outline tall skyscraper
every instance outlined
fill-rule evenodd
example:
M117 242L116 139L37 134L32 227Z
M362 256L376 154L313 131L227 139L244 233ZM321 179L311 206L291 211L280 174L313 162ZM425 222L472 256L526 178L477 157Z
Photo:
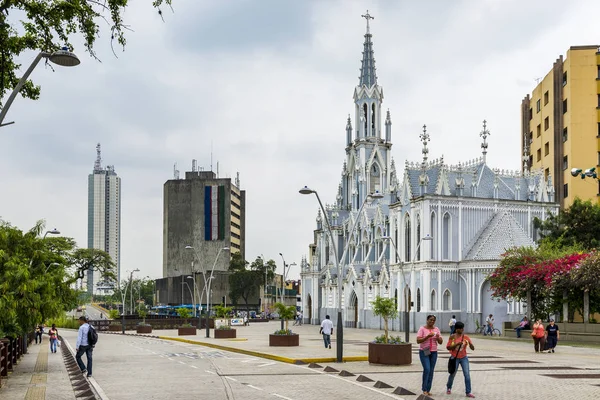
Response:
M102 168L101 149L99 142L96 147L97 157L94 166L93 173L88 176L88 248L100 249L108 253L111 257L116 266L117 281L120 281L120 257L121 179L117 175L112 164ZM88 271L86 278L88 294L110 294L113 290L113 284L102 280L94 271Z

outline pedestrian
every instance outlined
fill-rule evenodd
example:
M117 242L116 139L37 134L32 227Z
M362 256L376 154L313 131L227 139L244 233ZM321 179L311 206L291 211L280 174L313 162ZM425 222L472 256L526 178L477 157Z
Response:
M554 319L551 318L549 324L546 328L547 336L547 345L548 353L555 353L555 348L560 337L559 328L555 323Z
M78 336L76 344L76 360L79 367L82 373L85 374L87 371L87 377L92 377L93 351L93 346L89 345L88 339L88 335L90 327L87 320L85 316L80 316L78 321L80 326L78 332ZM82 362L82 357L85 352L87 360L87 366Z
M517 334L517 338L520 338L521 336L521 330L525 330L530 328L529 323L529 322L526 316L525 315L521 321L520 320L519 326L515 328L516 334Z
M454 379L458 369L458 365L460 365L464 375L465 383L466 397L471 398L475 397L471 392L471 383L469 363L467 352L467 346L473 351L475 349L470 337L464 334L464 323L459 321L455 323L456 332L452 335L450 337L446 347L450 352L451 356L456 362L456 366L453 373L449 375L447 383L447 394L451 394Z
M49 330L48 332L50 339L50 349L52 353L56 353L57 350L58 332L55 324L52 324L52 326Z
M450 332L451 335L455 333L455 325L457 321L456 320L456 316L454 315L452 315L452 317L449 322Z
M533 326L531 335L533 339L534 343L534 348L536 353L543 352L545 343L545 338L546 332L542 323L541 319L537 319Z
M322 321L320 329L320 333L324 336L323 337L325 348L331 349L331 336L333 333L333 324L331 320L329 315L326 315L325 320Z
M487 316L486 319L486 330L484 334L484 337L487 333L488 334L491 336L493 331L494 319L492 314L489 314L488 318Z
M38 344L38 339L40 345L42 342L42 336L44 332L44 328L42 324L40 324L36 327L35 332L35 343Z
M423 367L422 384L422 390L424 395L431 396L431 390L434 372L438 354L438 344L442 344L443 340L439 329L435 327L436 317L433 315L428 315L426 325L419 328L417 335L417 343L420 344L419 349L419 357Z

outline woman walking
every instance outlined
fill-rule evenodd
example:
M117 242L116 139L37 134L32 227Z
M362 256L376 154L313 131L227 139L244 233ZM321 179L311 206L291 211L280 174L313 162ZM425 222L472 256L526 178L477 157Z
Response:
M422 384L422 390L424 395L431 396L431 390L435 366L437 361L438 351L438 344L442 344L443 340L439 329L435 327L436 317L433 315L428 315L426 325L419 328L417 335L417 343L420 344L419 349L419 357L423 367Z
M542 323L541 319L537 319L532 328L532 332L531 334L533 338L534 344L534 348L536 353L543 352L545 343L545 338L546 332L543 324Z
M50 349L52 353L56 353L57 350L58 332L55 324L52 324L52 326L49 331L48 333L50 338Z
M547 333L547 337L546 339L548 343L548 353L553 353L555 352L555 348L559 339L560 335L558 325L556 325L554 319L550 319L549 325L546 328Z
M459 321L455 323L456 332L452 335L450 337L446 347L450 352L451 356L456 362L456 367L453 373L449 375L446 387L447 387L447 394L451 394L451 390L453 385L454 379L458 370L458 365L460 365L464 375L466 396L468 398L476 398L471 392L471 383L469 361L467 355L467 347L474 351L474 346L469 336L464 334L464 323Z

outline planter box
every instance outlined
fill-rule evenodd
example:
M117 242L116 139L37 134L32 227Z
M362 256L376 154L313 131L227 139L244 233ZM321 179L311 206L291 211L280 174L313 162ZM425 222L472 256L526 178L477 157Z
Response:
M412 344L386 344L368 343L368 359L369 363L389 365L410 365L412 362Z
M109 329L107 329L111 332L121 332L122 330L122 325L120 324L118 325L109 325Z
M152 326L148 325L146 326L137 326L136 328L136 332L139 334L148 334L152 333Z
M279 335L269 334L269 346L299 346L299 334L285 335Z
M214 335L215 339L236 338L236 330L234 329L215 329L214 331Z
M197 328L195 327L179 327L178 330L178 334L179 336L188 335L196 335L196 332Z

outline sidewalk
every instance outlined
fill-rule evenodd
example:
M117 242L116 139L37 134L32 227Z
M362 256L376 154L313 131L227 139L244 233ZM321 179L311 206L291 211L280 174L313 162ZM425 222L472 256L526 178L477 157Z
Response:
M45 336L41 345L36 345L34 342L28 346L28 352L20 359L13 372L5 381L3 378L3 385L0 389L0 398L13 400L71 400L76 398L72 388L66 368L64 364L60 347L56 354L49 352L49 340Z

